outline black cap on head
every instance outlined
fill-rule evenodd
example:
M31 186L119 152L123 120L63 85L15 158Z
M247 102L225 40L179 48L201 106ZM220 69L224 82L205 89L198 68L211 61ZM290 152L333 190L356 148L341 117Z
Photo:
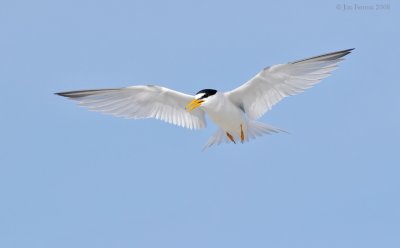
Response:
M205 95L202 95L199 99L207 98L208 97L213 95L217 93L217 90L211 89L203 89L196 93L196 95L204 93L203 94Z

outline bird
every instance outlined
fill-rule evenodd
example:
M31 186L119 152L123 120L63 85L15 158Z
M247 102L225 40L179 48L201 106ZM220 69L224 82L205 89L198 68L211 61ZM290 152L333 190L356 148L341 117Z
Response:
M194 95L187 94L157 85L138 85L119 88L95 89L60 92L54 94L77 101L81 105L91 110L126 118L132 119L153 118L182 127L196 130L206 128L206 113L219 129L211 137L205 145L204 149L224 143L243 143L262 135L283 132L284 130L258 121L259 118L285 97L297 94L313 86L331 74L346 55L350 54L354 48L319 55L283 64L278 64L264 68L253 77L240 86L230 91L222 92L215 89L204 89L199 91Z

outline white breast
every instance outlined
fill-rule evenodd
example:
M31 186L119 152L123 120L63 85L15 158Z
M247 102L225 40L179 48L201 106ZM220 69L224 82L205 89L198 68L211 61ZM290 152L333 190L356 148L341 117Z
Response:
M223 93L217 93L212 96L203 103L202 106L204 110L216 124L226 132L227 132L240 138L240 125L243 125L244 128L246 124L246 119L244 114L242 110L237 106L232 103Z

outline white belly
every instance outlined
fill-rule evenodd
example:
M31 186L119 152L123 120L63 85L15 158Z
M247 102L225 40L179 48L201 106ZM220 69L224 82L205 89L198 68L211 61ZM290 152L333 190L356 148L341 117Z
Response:
M213 121L222 129L226 132L239 138L240 138L241 134L241 124L244 132L246 136L246 121L244 113L235 105L221 94L216 99L205 106L203 108Z

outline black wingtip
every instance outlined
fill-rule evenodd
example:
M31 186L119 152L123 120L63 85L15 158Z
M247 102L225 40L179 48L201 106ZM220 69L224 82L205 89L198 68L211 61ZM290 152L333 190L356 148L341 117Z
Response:
M106 93L111 91L120 90L116 88L112 88L114 89L100 89L84 90L72 91L60 92L54 93L54 94L65 97L72 98L78 98L85 97L97 94L101 94Z
M337 52L340 53L341 53L341 52L346 54L346 55L351 53L355 48L352 48L344 50Z
M348 49L336 52L337 53L339 58L342 57L343 57L351 53L355 48L350 48L352 49Z
M349 49L340 50L338 51L332 53L343 53L350 52L356 48L351 48Z
M57 92L53 94L64 97L70 98L74 97L74 93L76 92Z
M333 52L320 55L312 57L291 62L291 64L295 64L299 63L306 62L313 60L317 61L330 60L336 60L341 58L351 53L355 48L350 48L352 49L347 49Z
M58 93L54 93L54 95L62 96L66 97L66 95L62 92L56 92Z

